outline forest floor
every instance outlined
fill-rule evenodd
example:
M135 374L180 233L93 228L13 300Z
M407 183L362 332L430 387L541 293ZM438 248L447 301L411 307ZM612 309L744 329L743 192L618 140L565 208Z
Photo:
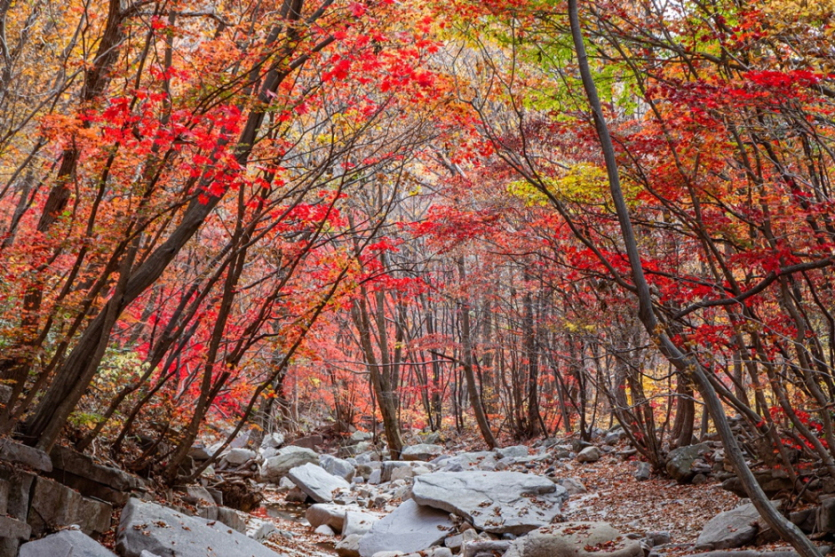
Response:
M666 476L654 474L648 481L638 481L633 475L635 462L626 461L615 453L605 455L596 463L581 464L572 460L556 462L556 478L576 478L586 487L587 493L572 495L564 507L564 518L568 521L606 521L623 533L669 532L673 543L684 545L680 554L694 553L689 545L695 542L704 525L717 514L731 509L739 505L739 497L721 488L719 482L713 481L699 485L680 485ZM338 539L315 534L303 518L306 505L285 504L282 492L267 491L264 507L282 534L266 544L277 550L298 555L335 555L334 545ZM484 449L476 443L447 444L448 452L452 453ZM551 464L543 462L528 471L535 474L545 474Z

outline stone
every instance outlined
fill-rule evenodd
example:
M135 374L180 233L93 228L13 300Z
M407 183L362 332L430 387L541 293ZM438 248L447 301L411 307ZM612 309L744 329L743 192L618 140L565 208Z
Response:
M320 435L312 435L310 436L302 437L295 440L291 443L291 446L295 446L310 449L312 450L321 447L324 443L324 438Z
M242 465L249 461L257 458L257 452L243 448L233 448L223 457L223 461L232 466L235 467Z
M821 505L818 509L817 516L817 530L824 533L835 533L835 497L828 497L826 498L822 498Z
M198 444L193 445L189 451L188 456L195 461L203 461L207 460L212 456L209 452L207 447L201 443L196 443Z
M323 454L319 456L319 465L329 473L335 476L341 477L350 483L357 472L355 466L346 460L340 459L327 454Z
M100 534L110 529L112 509L111 504L86 498L75 491L53 480L43 477L38 477L35 482L27 521L32 528L32 533L36 536L49 531L77 524L85 534Z
M270 521L268 521L256 518L250 518L245 531L247 537L259 542L266 539L279 532L278 528Z
M50 453L53 469L49 476L63 484L79 491L82 495L106 501L118 506L125 504L130 496L130 491L144 489L144 481L121 470L95 463L91 457L61 446L55 446Z
M297 486L296 485L285 494L285 501L292 503L305 503L309 499L308 495Z
M77 530L65 530L24 544L20 547L19 557L116 557L113 553L85 534Z
M557 483L563 487L569 495L577 495L582 494L587 492L587 490L580 480L576 478L570 477L568 478L560 479Z
M567 499L566 489L555 484L547 478L535 475L515 472L491 472L470 471L466 472L439 472L418 476L415 480L412 490L414 500L418 503L454 513L464 518L480 530L496 534L510 533L520 535L550 523L556 517L560 515L561 504Z
M7 514L10 486L8 481L0 479L0 515L4 515Z
M607 445L612 446L616 445L620 441L624 434L622 430L618 429L620 430L611 431L604 435L603 443Z
M551 456L555 459L566 459L571 458L572 448L567 445L555 445L550 448L550 452Z
M370 531L375 523L381 518L366 512L346 511L344 522L341 532L342 536L348 536L358 534L363 535Z
M214 498L208 490L201 486L187 486L184 500L197 508L197 515L208 520L218 520L218 507Z
M590 463L597 462L601 458L601 454L600 449L594 446L590 446L581 450L576 456L576 460L581 463Z
M381 469L376 469L372 471L367 480L367 483L371 485L377 485L382 483L382 473Z
M505 557L643 557L644 553L639 541L625 538L607 523L597 522L566 522L546 526L531 532L513 542L504 554Z
M31 536L31 527L26 522L10 517L0 515L0 538L5 538L21 540L28 540Z
M635 478L639 481L645 481L650 479L652 468L650 463L641 461L637 463L636 471L633 474Z
M12 441L10 438L6 437L0 440L0 461L4 461L9 463L22 465L35 470L43 472L52 472L53 464L49 456L44 452L38 449Z
M10 466L0 465L0 477L8 487L5 513L13 517L26 522L29 510L29 500L33 483L37 476L32 473L24 471L18 468Z
M363 537L361 535L353 534L354 535L345 536L341 541L336 544L335 549L337 553L340 557L360 557L359 548L360 541Z
M430 548L427 552L427 557L453 557L453 553L449 548L443 547L436 547Z
M305 517L311 526L315 528L323 524L327 525L337 532L342 532L347 510L346 506L329 503L311 505L305 513Z
M349 438L350 441L355 444L364 441L368 441L373 439L373 435L371 432L367 432L358 430L353 432Z
M283 446L285 442L285 437L283 433L277 432L273 432L273 433L266 435L263 439L261 443L261 448L264 449L269 448L274 449L278 449Z
M447 512L423 506L411 499L404 502L390 514L375 523L369 532L360 540L359 549L360 557L371 557L376 553L382 551L400 551L405 553L422 551L441 542L448 534L454 530L454 525Z
M759 513L753 505L749 503L719 514L706 523L696 542L696 551L737 548L752 543L755 539L760 530L762 525ZM774 501L772 505L779 507Z
M143 550L165 557L205 557L213 555L228 557L278 557L275 553L259 543L219 522L209 523L199 518L188 516L157 504L131 498L123 510L116 536L117 552L124 557L139 557Z
M414 469L411 467L407 466L403 467L394 468L391 473L391 481L403 480L407 480L412 478L416 476Z
M324 503L333 501L333 491L340 489L346 489L350 488L350 484L344 479L329 473L321 467L315 464L308 463L294 468L288 472L288 477L303 491L312 499L319 503Z
M217 509L217 520L235 530L242 533L246 533L247 529L247 520L249 515L238 510L226 507L219 506Z
M686 484L691 482L696 473L693 469L694 463L698 457L710 450L709 444L704 443L695 445L691 445L674 449L669 453L666 465L666 470L668 474L680 484Z
M765 470L754 471L755 478L765 493L769 497L773 497L781 492L791 492L794 488L792 481L788 478L782 477L776 477L771 471ZM743 487L738 477L734 476L723 481L721 485L722 488L735 494L740 497L745 498L747 494Z
M529 456L529 452L527 447L523 445L518 445L516 446L506 447L497 449L496 452L501 459L508 458L516 459L519 458L524 458Z
M265 460L260 469L260 475L265 481L276 482L293 468L309 463L314 464L318 464L319 460L319 455L315 452L306 448L294 446L289 446L278 449L278 454Z
M409 462L395 461L386 461L381 464L381 483L392 481L392 477L393 471L397 468L410 468Z
M441 455L444 450L444 446L422 443L421 444L413 445L405 448L401 454L402 459L406 461L429 461Z
M479 452L472 452L462 453L453 457L448 457L441 461L437 459L433 462L439 465L442 471L448 471L452 472L466 470L478 470L491 471L495 470L497 462L496 453L491 451L481 451Z
M323 524L314 529L314 533L320 535L330 537L335 537L335 532L328 526Z

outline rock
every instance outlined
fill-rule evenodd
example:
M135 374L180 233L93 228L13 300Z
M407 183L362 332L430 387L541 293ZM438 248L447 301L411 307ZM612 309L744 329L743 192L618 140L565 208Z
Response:
M587 490L580 480L576 478L570 477L562 479L556 482L564 488L565 488L568 495L577 495L582 494L587 492Z
M382 483L382 469L376 469L372 471L367 480L367 483L371 485L377 485Z
M472 452L462 453L453 457L445 457L443 460L437 459L432 462L438 464L442 471L446 471L453 472L465 470L477 470L492 471L496 469L497 457L496 453L491 451L482 451L478 452Z
M515 459L518 458L524 458L529 456L529 452L527 447L523 445L514 446L496 449L496 453L497 453L500 459L509 458Z
M73 525L78 525L84 534L103 533L110 529L112 507L107 503L86 498L82 496L77 492L53 480L39 476L35 482L28 518L28 523L32 528L32 533L36 536L51 530Z
M350 484L342 478L330 474L321 467L315 464L308 463L302 466L295 467L288 472L288 477L303 491L316 502L320 503L324 503L333 501L333 492L338 489L346 489L350 488Z
M441 455L444 450L444 446L421 443L421 444L413 445L405 448L401 454L402 459L406 461L429 461Z
M639 541L623 538L619 532L606 523L598 522L568 522L542 527L514 541L503 557L589 557L593 556L610 557L643 557L644 553Z
M24 544L20 547L19 557L116 557L113 553L80 531L76 530L65 530Z
M353 534L344 537L341 541L337 543L335 547L337 554L341 557L360 557L359 548L360 541L363 537L361 535Z
M668 454L668 459L666 465L666 470L668 474L680 484L684 484L688 483L692 480L696 473L693 469L694 463L699 456L709 451L710 449L709 445L705 443L695 445L691 445L674 449Z
M604 444L612 446L616 445L620 441L624 434L622 430L615 430L617 431L612 431L606 434L603 440Z
M360 557L371 557L377 552L394 550L406 553L424 550L438 543L455 529L448 513L419 505L413 500L406 500L394 512L374 523L371 530L360 540L359 549Z
M251 539L259 542L266 539L279 532L276 526L272 522L255 518L250 518L245 531L246 536Z
M819 532L830 533L835 533L835 497L828 497L821 500L821 505L818 510L817 515L817 529Z
M392 481L403 480L407 480L415 477L415 471L411 467L408 466L404 467L397 467L392 470L390 480Z
M641 461L637 463L636 469L633 475L639 481L645 481L650 479L652 467L651 467L650 463Z
M321 504L315 504L309 507L306 512L305 517L311 526L315 528L323 524L327 525L337 532L342 532L347 510L346 506L329 503Z
M434 547L427 550L427 557L453 557L453 553L449 548L443 547Z
M670 532L664 531L660 531L658 532L647 532L645 538L648 542L651 547L672 543L672 540Z
M346 460L340 459L327 454L323 454L319 456L319 465L329 473L342 478L349 482L351 482L356 472L355 466Z
M276 482L293 468L309 463L314 464L318 464L319 460L319 455L310 449L294 446L288 446L278 450L278 454L265 460L260 470L260 475L265 481Z
M38 471L45 472L51 472L53 468L53 464L49 456L41 450L18 443L13 441L7 437L0 439L0 461L4 461L13 464L19 464Z
M719 514L706 523L696 542L696 550L702 550L725 549L741 547L754 541L761 528L760 515L753 505L749 503Z
M217 520L235 530L242 533L246 533L247 525L248 514L238 510L220 506L217 509Z
M350 441L355 444L364 441L368 441L374 438L372 432L367 432L356 430L358 431L353 432L349 438Z
M165 557L205 557L211 555L230 557L277 557L276 554L257 542L218 522L208 523L199 518L188 516L159 505L131 498L123 510L116 537L117 550L122 557L139 557L143 550Z
M590 463L597 462L601 457L601 452L597 447L593 446L589 446L581 450L576 456L576 460L581 463Z
M285 494L285 501L293 503L305 503L309 499L308 495L297 486L296 485Z
M294 440L291 444L291 446L306 448L311 450L316 449L320 447L324 444L324 438L320 435L311 435Z
M793 489L793 485L790 479L783 477L775 477L770 470L754 471L755 478L768 497L773 497L779 493L787 491L791 492ZM740 480L735 475L722 482L721 487L726 490L730 491L740 497L744 498L748 496L743 488Z
M555 445L550 448L550 452L551 456L555 459L566 459L571 458L572 450L571 446L565 445Z
M410 464L408 462L396 461L386 461L381 464L381 482L383 483L392 481L392 475L394 470L398 468L410 468Z
M285 437L282 433L278 432L274 432L264 437L261 443L261 448L264 449L268 448L273 449L278 449L283 446L285 441Z
M211 493L205 488L201 486L187 486L184 500L188 503L197 507L197 515L208 520L218 520L218 507Z
M22 540L28 540L31 536L31 528L27 523L15 518L0 515L0 555L10 554L12 555L16 554L18 543Z
M235 467L242 465L248 461L253 460L257 458L257 452L243 448L233 448L223 457L223 461L232 466Z
M369 513L353 511L346 511L345 518L341 532L342 536L349 536L357 534L363 535L370 531L375 523L380 520L380 517Z
M50 453L53 469L49 476L62 484L77 490L83 495L109 502L117 506L125 504L130 496L130 490L144 489L144 481L121 470L95 463L91 457L61 446L55 446Z
M414 500L419 503L457 514L472 523L477 529L496 534L509 533L520 535L549 523L560 514L560 506L567 498L566 490L545 477L514 472L470 472L440 472L418 476L415 480L412 490Z
M330 537L335 537L335 532L328 526L324 524L315 528L314 533L320 535Z

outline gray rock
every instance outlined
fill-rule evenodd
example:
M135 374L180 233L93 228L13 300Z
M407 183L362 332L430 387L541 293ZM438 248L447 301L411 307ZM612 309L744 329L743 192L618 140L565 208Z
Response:
M524 458L529 456L529 452L527 447L523 445L518 445L516 446L506 447L497 449L496 452L501 459L508 458L516 459L517 458Z
M327 454L322 454L319 458L319 465L329 473L335 476L341 477L350 483L355 476L356 470L355 466L346 460L340 459Z
M321 467L315 464L308 463L294 468L288 472L288 477L303 491L316 502L320 503L324 503L333 501L333 492L338 489L346 489L350 488L350 484L342 478L333 475L329 473Z
M358 431L353 432L349 438L351 442L356 443L373 439L373 435L371 432L367 432L356 430Z
M551 456L555 459L567 459L571 457L572 449L569 445L555 445L550 448L550 452Z
M650 463L641 461L637 463L636 469L633 475L639 481L645 481L650 479L652 467L651 467Z
M603 442L607 445L614 446L620 441L624 434L622 430L617 430L609 432L605 436Z
M218 520L218 507L211 493L205 488L201 486L187 486L185 499L187 503L194 505L197 509L197 515L208 520Z
M257 453L251 450L243 448L233 448L224 456L223 461L232 466L239 466L247 462L247 461L256 459Z
M561 505L567 498L566 490L545 477L514 472L440 472L418 476L415 480L412 490L414 500L420 504L430 506L454 513L465 518L478 529L496 534L509 533L520 535L550 523L560 512Z
M78 525L84 534L103 533L110 528L112 508L109 504L83 497L77 492L53 480L38 476L32 495L28 519L28 523L32 528L33 535L39 535L47 531L73 525Z
M247 527L247 520L249 515L238 510L220 506L221 507L217 507L217 520L235 530L242 533L246 533Z
M315 504L309 507L306 512L305 517L312 527L315 528L323 524L327 525L337 532L343 532L345 517L347 510L346 506L329 503L319 504Z
M193 445L189 451L188 456L195 461L203 461L208 460L211 456L207 447L201 443Z
M293 468L309 463L314 464L318 464L319 460L319 455L315 452L309 449L293 446L289 446L279 449L276 455L265 460L261 467L260 472L262 478L267 481L276 482Z
M496 469L497 460L495 452L487 451L471 452L464 453L438 461L437 459L433 462L439 465L441 470L452 472L474 470L492 471Z
M438 543L455 529L448 513L419 505L413 500L406 500L394 512L374 523L371 530L360 540L359 549L360 557L371 557L375 554L382 551L400 551L404 553L422 551Z
M422 444L413 445L405 448L401 454L401 457L406 461L429 461L441 455L444 450L444 446L421 443Z
M643 557L644 553L639 541L625 538L607 523L597 522L568 522L545 526L518 539L511 544L504 557Z
M25 522L11 517L0 515L0 538L23 540L28 540L31 536L31 527Z
M49 456L41 450L12 441L10 438L6 437L0 440L0 461L5 461L14 464L20 464L42 472L51 472L53 468L53 464Z
M558 484L565 488L568 495L577 495L582 494L587 492L587 490L580 480L573 477L559 479Z
M259 542L266 539L279 532L276 526L272 522L255 518L250 518L245 531L247 537L251 539Z
M371 485L379 485L382 481L382 473L381 469L376 469L372 471L367 480L367 483Z
M274 432L264 437L261 443L261 448L264 449L268 448L275 449L279 449L283 445L285 441L285 437L282 433L278 432Z
M697 540L696 545L696 550L726 549L741 547L754 541L760 529L760 515L753 505L749 503L719 514L709 521L704 527Z
M358 534L363 535L370 531L375 523L380 520L380 517L366 512L348 511L345 514L345 520L341 532L342 536L348 536Z
M601 457L601 452L597 447L593 446L589 446L581 450L576 456L576 460L581 463L590 463L597 462Z
M359 546L362 536L354 534L354 535L345 536L341 541L337 543L335 547L337 554L341 557L360 557Z
M335 532L328 526L323 524L314 529L314 533L320 535L328 537L335 537Z
M106 501L118 506L123 505L127 502L130 490L144 489L144 481L121 470L95 463L91 457L61 446L55 446L50 453L53 469L49 476L57 480L62 484L79 491L82 495Z
M116 557L113 553L80 531L76 530L65 530L24 544L20 547L19 557Z
M835 497L827 497L821 499L821 505L817 512L816 522L818 531L827 533L831 533L835 532Z
M674 449L668 454L668 459L666 465L666 470L668 474L680 484L684 484L688 483L692 480L696 473L693 469L694 463L699 456L711 450L708 444L703 443L701 444L691 445Z
M200 518L191 517L159 505L131 498L123 510L116 538L118 553L124 557L139 557L143 550L165 557L205 557L209 556L238 557L277 557L276 554L257 542L218 522L214 522L214 528Z
M389 482L392 481L392 476L394 469L399 468L409 468L410 466L409 462L397 461L386 461L381 463L381 483Z

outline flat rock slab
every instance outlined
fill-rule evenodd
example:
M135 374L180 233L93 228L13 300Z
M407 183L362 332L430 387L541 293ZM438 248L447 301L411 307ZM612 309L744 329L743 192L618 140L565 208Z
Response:
M85 534L76 530L66 530L23 544L20 548L19 557L116 557L113 553Z
M625 538L607 523L599 522L568 522L546 526L533 531L513 542L503 557L642 557L644 553L639 541Z
M344 479L329 473L321 467L315 464L308 463L301 466L295 467L288 472L288 477L303 491L317 503L327 503L333 501L333 492L338 489L346 489L350 488L350 484Z
M0 460L16 464L20 464L39 471L46 472L52 471L52 462L47 454L35 448L31 447L12 441L8 438L0 439Z
M112 509L110 504L84 497L77 492L53 480L43 477L37 477L30 502L30 508L27 521L32 528L33 535L39 535L45 532L72 525L78 525L85 534L97 533L101 534L110 529Z
M116 538L118 554L124 557L140 557L144 550L162 557L277 557L277 554L244 535L216 521L213 528L203 519L188 516L163 506L131 498L123 510Z
M521 535L551 523L554 518L560 514L561 505L568 497L565 489L544 477L516 472L495 472L466 471L462 472L440 472L422 475L415 478L412 491L414 500L418 503L454 513L471 522L477 529L496 534L508 533Z
M265 460L261 468L260 473L263 479L267 481L277 482L293 468L309 463L318 464L319 460L319 455L315 452L306 448L294 446L290 446L279 449L276 455Z
M408 461L430 461L444 453L444 446L429 444L418 444L412 446L406 447L401 454L402 459Z
M405 553L411 553L421 551L439 543L454 530L454 526L447 512L419 505L415 501L410 499L402 503L394 512L374 523L370 531L361 540L359 546L359 553L361 557L371 557L376 553L383 551L399 551Z

